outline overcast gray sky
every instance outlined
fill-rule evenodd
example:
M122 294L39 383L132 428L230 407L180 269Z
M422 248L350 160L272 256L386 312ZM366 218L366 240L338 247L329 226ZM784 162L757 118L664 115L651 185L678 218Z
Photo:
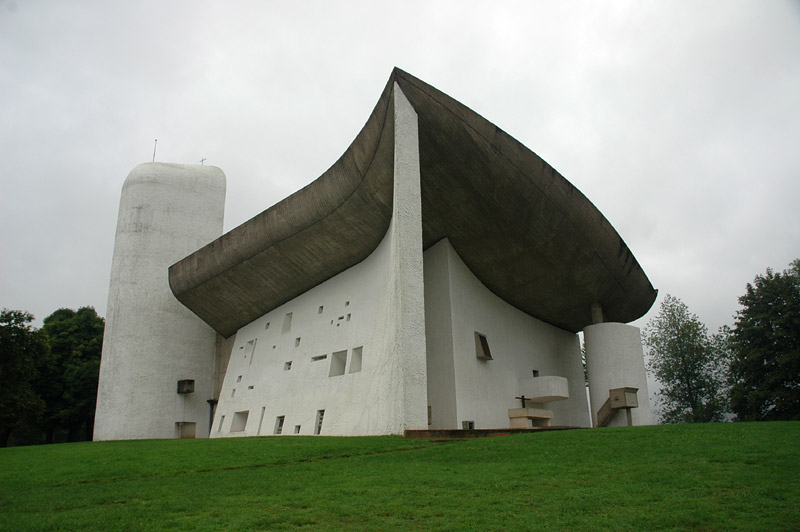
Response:
M664 293L679 297L714 330L731 319L746 283L768 266L782 271L800 252L800 4L796 1L576 1L472 2L468 1L330 2L0 0L0 306L34 312L37 322L58 308L92 305L104 316L119 196L123 181L134 165L152 160L153 140L158 139L157 161L197 164L202 157L227 173L226 230L231 229L318 177L343 153L365 122L395 64L466 104L541 156L583 192L621 233L661 296L640 326L655 314Z

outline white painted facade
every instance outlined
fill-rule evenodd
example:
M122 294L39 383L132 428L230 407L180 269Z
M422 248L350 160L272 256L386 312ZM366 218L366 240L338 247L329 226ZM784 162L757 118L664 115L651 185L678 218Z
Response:
M112 267L94 427L94 440L105 440L178 437L181 430L199 437L208 436L209 406L206 401L213 396L214 352L216 333L174 298L168 285L168 266L222 234L225 193L225 175L217 167L148 163L135 167L126 179L122 190ZM182 379L195 380L195 392L190 394L177 394L177 382Z
M396 84L392 101L394 142L392 218L383 240L367 258L240 328L232 338L224 339L175 299L168 285L169 266L221 235L226 178L218 168L153 163L137 166L123 186L112 271L95 427L95 439L258 436L263 435L355 435L400 434L409 429L492 429L547 425L587 427L611 387L639 387L640 408L633 410L634 425L651 423L639 330L622 324L596 324L585 329L593 407L590 415L578 335L536 319L498 297L473 275L446 237L422 252L422 207L417 113ZM183 379L194 380L194 393L177 393L177 382ZM209 400L217 406L211 422ZM612 424L624 423L625 417L617 415Z
M569 398L546 403L543 408L553 411L552 425L587 426L589 420L578 336L538 320L518 310L489 291L469 270L447 240L442 240L425 252L426 329L428 341L428 392L431 405L431 429L460 429L471 421L475 429L509 427L508 410L521 407L520 399L514 399L524 394L531 398L531 382L535 373L541 378L552 376L565 378ZM482 360L476 357L476 333L485 335L493 360Z

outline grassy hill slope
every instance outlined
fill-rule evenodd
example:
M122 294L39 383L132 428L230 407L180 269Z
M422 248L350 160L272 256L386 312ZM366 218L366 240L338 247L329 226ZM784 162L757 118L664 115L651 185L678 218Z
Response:
M132 530L481 530L800 530L800 422L778 422L617 428L555 432L439 442L388 437L350 438L296 437L106 442L0 449L0 530Z

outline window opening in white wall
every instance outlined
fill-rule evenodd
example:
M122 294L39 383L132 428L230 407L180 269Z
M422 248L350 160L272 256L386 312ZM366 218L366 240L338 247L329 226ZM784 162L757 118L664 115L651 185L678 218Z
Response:
M320 355L311 357L312 362L320 361L323 360L327 359L327 354L322 354L324 355Z
M263 421L265 414L265 408L267 407L262 407L261 412L258 428L257 433L257 435L260 435L262 429Z
M299 347L301 341L301 337L297 337L295 340L295 347Z
M282 433L282 429L284 424L285 416L277 416L274 430L274 434L279 435Z
M235 412L231 425L230 432L241 432L245 430L246 425L249 414L249 411L241 411Z
M538 377L539 375L539 371L535 369L532 370L533 377Z
M474 421L462 421L462 429L465 430L472 430L475 428Z
M235 395L236 389L234 388L232 390L231 397L232 399Z
M225 415L221 415L218 428L218 432L221 432L222 430L223 424L225 419Z
M265 326L265 330L268 330L270 326L270 322L266 322Z
M317 412L314 433L316 435L320 435L322 427L325 411L324 409L322 410L318 410Z
M294 434L298 434L300 433L301 425L295 425L294 430Z
M254 389L254 385L249 385L248 388L248 390L252 390Z
M242 375L239 375L237 378L236 382L238 383L241 382L242 378Z
M476 354L477 358L483 360L493 360L489 347L488 341L486 336L475 331Z
M255 348L257 339L253 339L255 340L248 341L245 347L244 356L246 360L249 356L249 364L253 364L252 363L254 356Z
M284 321L282 329L282 333L286 333L290 331L291 330L292 318L292 313L290 312L285 315Z
M432 407L429 405L428 404L427 410L427 414L428 420L427 424L430 425L432 425Z
M333 352L331 358L331 362L329 374L329 377L338 376L344 375L345 371L346 362L347 356L347 351L340 351L336 352Z
M350 363L349 369L349 373L356 373L361 371L362 363L362 358L363 346L353 348Z
M284 365L284 371L288 371L291 370L292 365L292 361L286 361Z
M348 321L349 322L351 318L351 314L349 312L346 316L346 321Z
M350 301L349 300L345 302L345 306L349 306L350 305Z
M318 308L318 314L322 314L323 312L324 306L320 305Z

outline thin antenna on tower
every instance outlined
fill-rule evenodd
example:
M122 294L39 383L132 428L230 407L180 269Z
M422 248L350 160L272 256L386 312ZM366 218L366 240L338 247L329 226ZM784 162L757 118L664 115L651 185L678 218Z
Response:
M157 143L157 139L155 139L154 144L153 161L154 163L155 158Z

